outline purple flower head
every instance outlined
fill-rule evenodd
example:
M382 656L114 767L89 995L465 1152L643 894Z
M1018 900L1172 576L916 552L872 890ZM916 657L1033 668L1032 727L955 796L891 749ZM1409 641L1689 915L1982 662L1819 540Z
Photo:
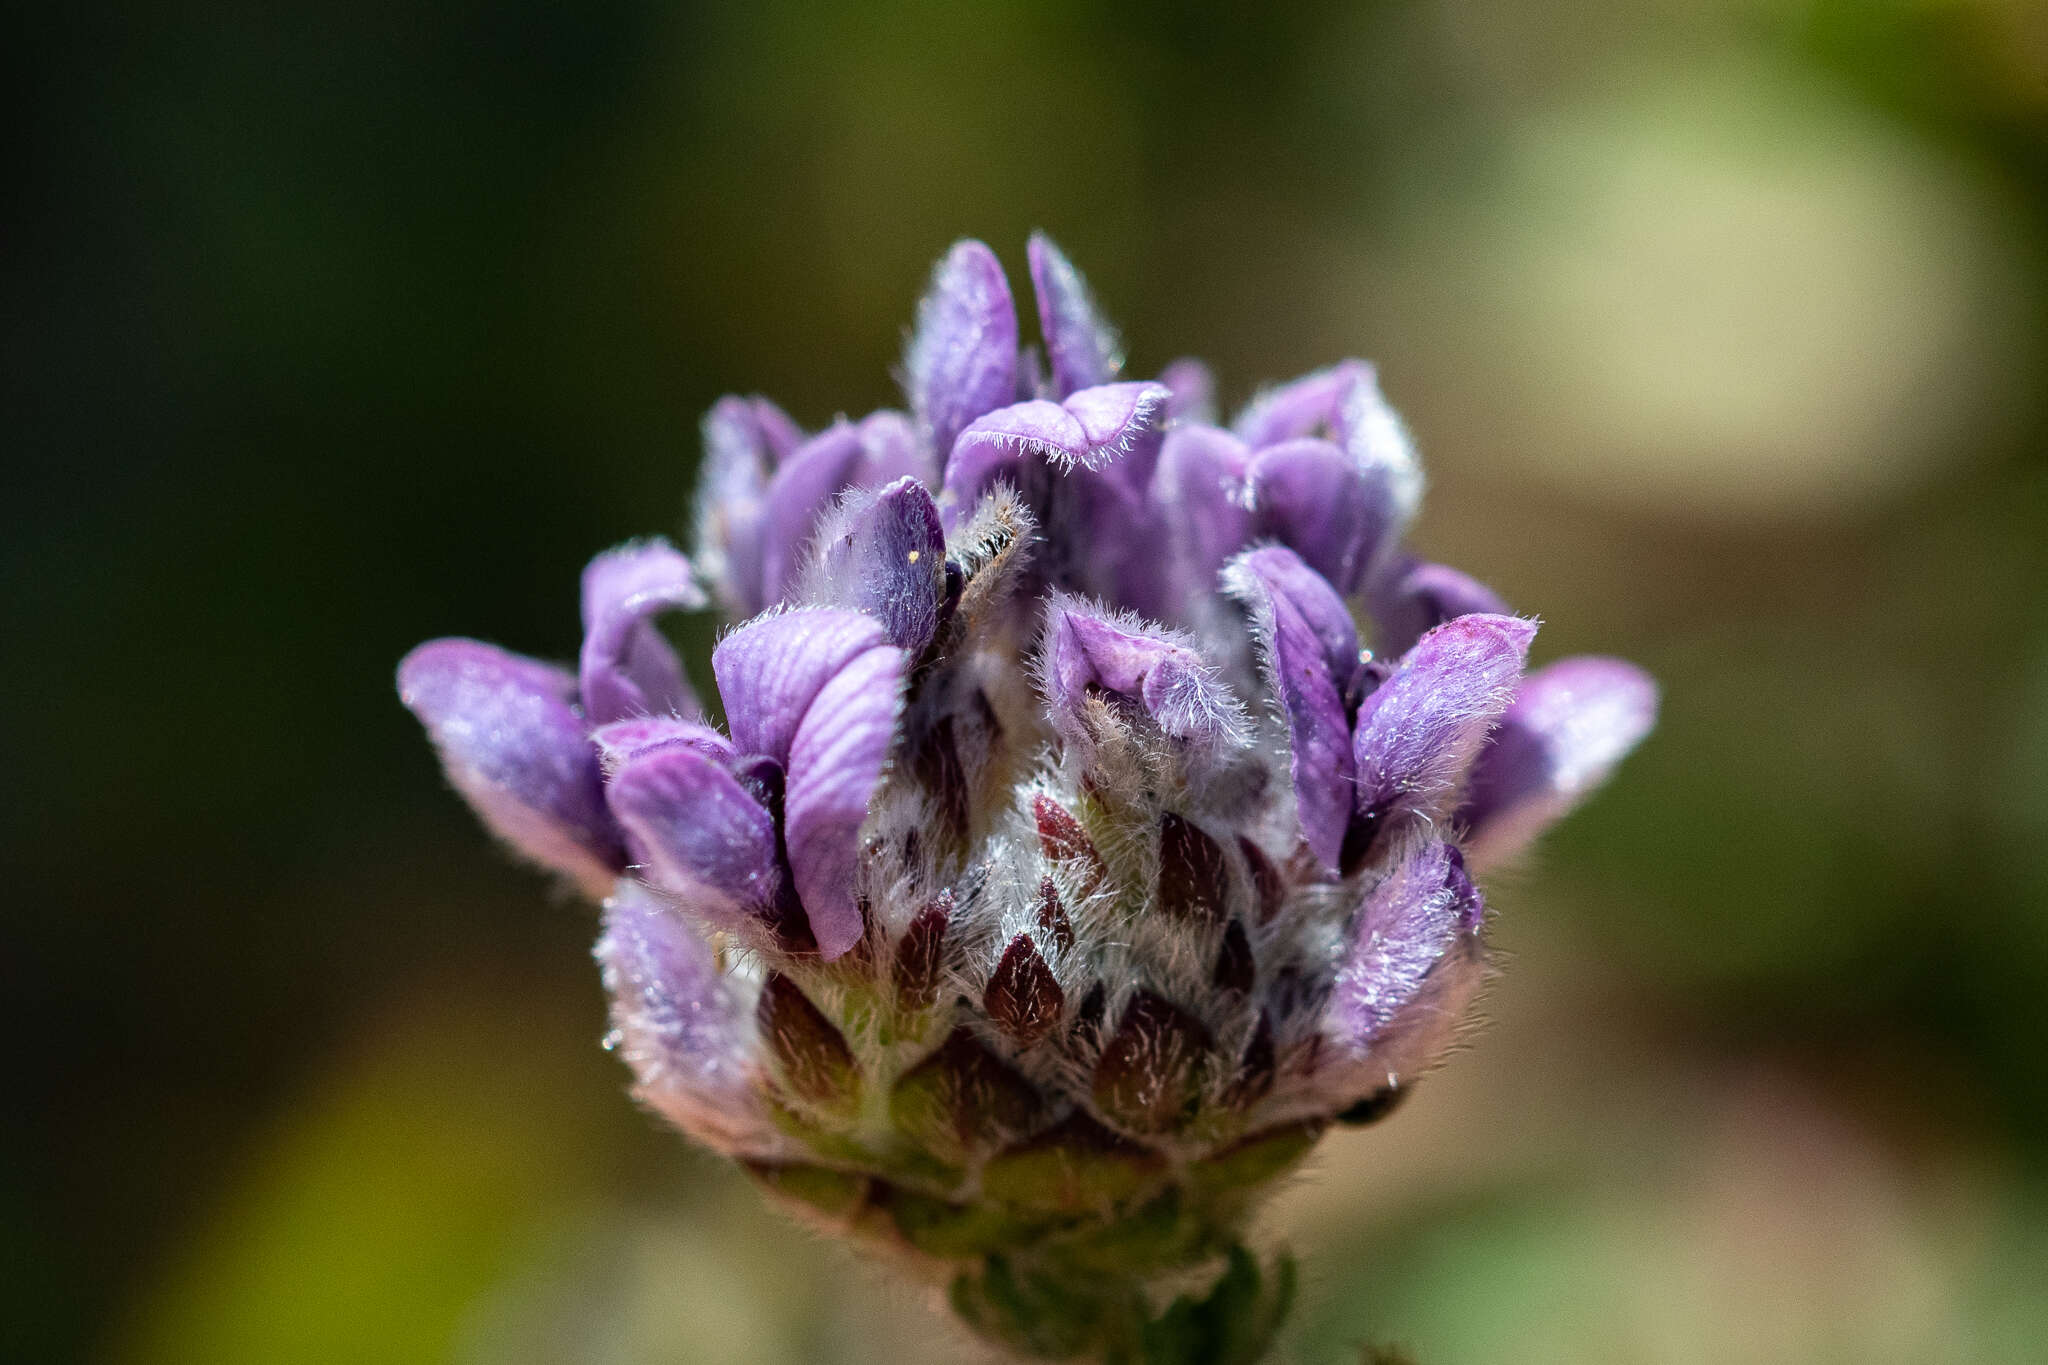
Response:
M1415 448L1366 363L1350 360L1260 393L1226 426L1216 423L1215 379L1196 361L1128 372L1119 336L1073 263L1042 234L1025 251L1035 307L1021 308L993 251L962 241L936 267L904 356L907 412L883 411L807 434L764 398L725 398L708 415L691 554L648 539L597 556L582 579L583 644L572 672L465 639L423 644L400 666L400 696L424 724L450 779L494 834L606 905L601 959L619 1046L646 1103L744 1166L773 1196L945 1273L952 1303L977 1331L1034 1350L1095 1351L1151 1336L1146 1281L1189 1273L1235 1243L1255 1196L1296 1163L1331 1122L1377 1119L1435 1061L1481 981L1485 913L1472 873L1513 854L1597 787L1653 723L1655 687L1615 659L1566 659L1523 675L1537 628L1479 582L1404 547L1423 489ZM1196 1312L1255 1343L1277 1321L1283 1282L1239 1247ZM732 619L708 661L722 725L708 722L659 618L715 604ZM1175 1235L1141 1265L1129 1254L1169 1217Z

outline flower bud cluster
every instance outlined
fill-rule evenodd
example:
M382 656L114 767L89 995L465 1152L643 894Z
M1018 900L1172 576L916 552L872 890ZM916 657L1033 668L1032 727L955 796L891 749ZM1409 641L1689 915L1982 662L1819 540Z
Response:
M1237 1341L1251 1360L1284 1308L1288 1278L1238 1245L1249 1211L1332 1123L1384 1116L1439 1053L1479 985L1485 908L1473 875L1514 854L1597 785L1653 722L1654 686L1622 661L1579 657L1524 672L1536 626L1471 578L1402 549L1423 485L1414 450L1365 363L1346 362L1259 395L1227 427L1214 422L1207 371L1183 360L1152 381L1122 378L1122 347L1071 263L1042 235L1028 246L1043 349L1021 346L1009 281L985 245L962 241L937 266L904 361L908 406L807 433L764 398L726 398L709 413L693 557L654 539L600 554L582 579L583 648L572 672L466 639L423 644L400 666L400 695L426 725L452 781L501 839L605 904L601 959L617 1041L645 1102L812 1215L942 1278L970 1324L1038 1355L1168 1360L1180 1337ZM738 619L710 660L725 726L712 726L655 618L714 600ZM1162 1305L1157 1286L1202 1266L1223 1266L1206 1293Z

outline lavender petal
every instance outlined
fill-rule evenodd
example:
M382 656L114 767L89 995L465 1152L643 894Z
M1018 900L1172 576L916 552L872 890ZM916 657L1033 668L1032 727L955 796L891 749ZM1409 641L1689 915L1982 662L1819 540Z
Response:
M733 743L740 753L765 755L788 767L798 728L821 689L856 657L888 641L882 624L858 612L829 608L803 608L760 617L741 626L713 649L713 670L725 708Z
M1351 929L1351 944L1336 981L1330 1009L1332 1031L1341 1049L1355 1056L1365 1056L1389 1042L1388 1035L1414 1025L1442 1024L1449 1020L1415 1019L1418 1008L1426 1011L1433 980L1478 933L1484 917L1484 904L1455 847L1434 839L1419 846L1368 894Z
M1226 560L1252 539L1252 521L1244 481L1252 456L1250 448L1229 432L1210 426L1191 423L1171 428L1165 436L1152 489L1155 515L1170 526L1176 541L1175 566L1187 594L1213 591L1217 573Z
M937 508L923 484L906 476L876 494L849 503L845 520L821 541L813 599L821 605L851 607L880 621L894 643L915 657L930 643L936 630L945 581L945 543Z
M1377 643L1382 653L1394 657L1404 653L1427 631L1456 617L1474 613L1509 614L1509 607L1486 585L1458 570L1402 554L1383 564L1368 583L1367 596L1377 629Z
M425 726L451 782L493 833L533 862L571 877L594 899L607 894L624 860L618 832L605 808L597 754L572 703L576 682L567 672L471 639L440 639L416 647L399 665L397 680L401 700Z
M781 880L774 818L721 761L692 747L672 746L644 752L626 761L611 777L605 791L612 812L626 833L629 851L650 884L681 899L690 912L721 928L737 928L747 916L773 905Z
M720 970L716 952L677 912L631 881L624 880L605 908L604 931L594 951L601 966L622 1056L635 1074L638 1096L692 1134L724 1151L759 1139L754 1097L752 1017Z
M1275 537L1296 550L1345 597L1359 587L1373 559L1396 526L1395 504L1385 483L1362 474L1340 447L1319 438L1298 438L1259 450L1246 474L1255 533Z
M1167 735L1211 749L1242 741L1244 724L1241 709L1206 661L1186 641L1145 623L1117 619L1078 599L1055 593L1048 603L1039 663L1048 710L1056 728L1072 737L1086 736L1081 718L1091 691L1111 692L1134 704Z
M1478 614L1459 617L1428 632L1402 660L1390 678L1368 697L1357 720L1354 744L1358 781L1357 811L1365 819L1382 819L1398 812L1412 812L1427 820L1442 820L1488 734L1509 703L1537 625L1511 616Z
M611 775L632 758L656 749L671 747L691 748L728 765L738 756L730 742L715 729L700 722L665 716L644 716L605 724L592 731L590 738L596 747L603 771Z
M919 306L916 327L905 358L908 394L919 421L929 430L935 450L950 450L958 434L979 416L1012 401L1015 394L1018 336L1014 305L1006 278L994 253L979 241L957 242L935 269L929 289Z
M1347 360L1258 394L1232 422L1235 433L1254 448L1324 432L1333 434L1344 399L1362 379L1371 377L1372 367L1363 361Z
M877 411L862 419L857 425L861 454L851 484L861 488L878 488L904 477L915 478L928 484L936 483L938 471L936 459L911 418L898 411L885 409Z
M1281 699L1287 717L1291 744L1291 775L1303 837L1319 861L1333 874L1339 870L1343 840L1352 815L1356 776L1351 729L1341 690L1358 660L1357 636L1347 611L1333 589L1291 550L1268 546L1242 555L1226 572L1226 580L1249 611L1269 681Z
M1645 672L1619 659L1585 656L1562 660L1530 674L1522 683L1491 744L1476 762L1462 819L1470 831L1467 845L1475 866L1491 865L1513 856L1604 782L1614 767L1653 728L1658 704L1657 687Z
M944 477L945 500L951 517L964 516L988 487L1030 460L1041 460L1057 468L1101 468L1131 449L1151 427L1153 417L1167 393L1160 385L1135 382L1100 386L1075 393L1064 404L1036 399L999 409L976 420L954 443Z
M1103 317L1084 278L1048 236L1041 232L1032 234L1027 245L1027 254L1055 396L1063 399L1079 390L1110 383L1122 366L1121 345L1114 330Z
M787 599L800 567L800 558L811 539L820 517L830 507L835 495L856 484L864 453L860 427L842 420L805 442L776 473L765 494L762 533L762 589L768 604Z
M783 413L766 399L729 396L720 400L703 419L704 456L696 512L696 552L700 567L726 607L737 615L750 615L765 606L761 576L761 539L765 489L775 469L801 443L802 431Z
M901 689L907 661L903 650L884 645L866 650L832 675L807 708L795 735L790 758L786 810L786 842L795 885L822 957L834 960L860 941L864 925L853 894L860 830L888 758L901 705Z
M1169 422L1194 422L1214 424L1216 413L1214 377L1206 364L1196 358L1182 357L1168 364L1159 375L1159 382L1170 391L1165 407L1165 420Z
M689 561L665 541L658 539L628 544L595 557L585 570L582 584L582 612L585 634L579 665L581 701L590 723L599 724L636 715L663 714L696 715L699 709L676 654L652 622L663 611L699 609L707 602L694 579Z

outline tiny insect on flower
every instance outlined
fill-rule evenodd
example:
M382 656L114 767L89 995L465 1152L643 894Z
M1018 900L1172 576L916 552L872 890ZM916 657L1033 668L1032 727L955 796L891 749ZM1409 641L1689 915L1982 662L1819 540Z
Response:
M1248 1217L1330 1124L1383 1118L1438 1057L1482 981L1485 906L1474 875L1513 856L1593 790L1653 724L1657 691L1642 671L1615 659L1576 657L1524 674L1536 628L1481 583L1402 548L1422 494L1421 466L1370 365L1351 360L1258 395L1228 427L1214 424L1208 371L1183 359L1150 382L1123 378L1124 351L1078 271L1042 234L1028 244L1044 353L1020 348L1017 310L1001 265L982 243L958 243L937 266L904 361L908 406L808 434L764 398L725 398L709 414L692 555L650 539L598 555L582 580L583 645L573 672L466 639L422 644L399 667L399 694L426 727L453 784L510 848L604 903L601 961L617 1042L644 1102L814 1219L947 1286L957 1313L987 1336L1038 1356L1167 1361L1191 1333L1255 1360L1287 1307L1292 1267L1243 1248ZM741 619L710 659L727 726L713 729L655 618L715 603ZM1160 1300L1206 1266L1208 1289Z

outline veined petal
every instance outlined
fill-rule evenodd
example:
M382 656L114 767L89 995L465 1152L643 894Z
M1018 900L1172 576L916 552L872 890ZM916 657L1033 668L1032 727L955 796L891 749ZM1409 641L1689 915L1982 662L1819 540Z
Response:
M714 648L713 665L734 745L742 753L768 755L787 768L799 725L821 689L856 657L888 640L881 623L856 611L826 608L803 608L761 617L742 625Z
M1459 616L1476 613L1508 615L1510 608L1486 585L1454 568L1402 555L1386 563L1369 581L1367 594L1378 633L1377 643L1382 654L1395 657L1406 652L1427 631Z
M1335 435L1338 415L1345 398L1359 381L1372 375L1371 366L1359 360L1347 360L1260 393L1239 414L1232 425L1237 435L1255 448L1320 433Z
M1337 979L1329 1014L1334 1041L1348 1054L1363 1057L1388 1040L1387 1035L1418 1026L1432 1033L1454 1022L1449 1011L1430 1009L1450 1002L1430 1000L1433 976L1446 969L1481 928L1485 907L1456 847L1433 839L1411 852L1368 894L1351 929L1351 945ZM1417 1013L1444 1014L1444 1018L1415 1018Z
M402 662L397 673L400 699L425 726L451 782L492 832L530 860L569 876L596 899L606 895L624 861L618 833L605 808L598 758L583 721L571 704L576 682L567 672L471 639L440 639L418 646Z
M1111 382L1122 367L1121 345L1113 327L1103 317L1084 278L1048 236L1038 231L1029 238L1027 254L1055 396L1064 398L1079 390Z
M822 605L854 608L882 623L892 641L915 657L925 649L936 631L945 582L945 542L937 508L925 487L913 478L901 478L875 495L851 495L844 516L821 541L816 563L810 571L813 590L807 599Z
M761 578L761 533L765 488L776 467L792 453L803 438L798 426L766 399L728 396L716 404L703 420L704 456L696 505L696 553L700 567L728 609L739 615L750 615L765 606Z
M1358 781L1357 811L1362 818L1375 821L1408 810L1434 822L1449 815L1452 801L1493 725L1507 708L1537 627L1534 622L1510 616L1479 614L1460 617L1428 632L1401 661L1393 675L1366 699L1357 720L1354 744Z
M1641 669L1618 659L1588 656L1565 659L1534 672L1523 681L1489 746L1476 763L1463 817L1469 829L1468 848L1475 866L1486 866L1513 856L1606 780L1615 765L1646 736L1655 722L1658 700L1656 684Z
M826 682L806 710L796 732L790 758L786 810L786 844L796 887L823 958L835 959L859 941L864 929L853 891L861 826L887 761L900 708L906 656L903 650L882 644L852 659Z
M979 416L1012 401L1015 394L1018 339L1014 303L1002 267L992 251L979 241L957 242L935 269L928 291L919 306L916 327L905 358L908 397L918 418L930 432L935 450L949 451L957 435Z
M730 742L715 729L700 722L665 716L643 716L602 725L590 734L605 773L614 773L628 760L655 749L670 747L688 747L728 765L738 756Z
M1241 741L1245 728L1241 708L1207 662L1185 641L1143 623L1115 619L1080 600L1056 593L1049 602L1039 664L1048 708L1055 727L1074 737L1086 733L1080 719L1091 690L1108 691L1135 703L1167 735L1209 747Z
M1357 636L1347 610L1332 588L1291 550L1267 546L1239 557L1226 572L1226 582L1249 611L1269 682L1280 697L1288 720L1291 748L1291 777L1297 801L1297 818L1308 846L1329 872L1339 871L1343 840L1353 812L1356 769L1342 687L1358 660Z
M1275 537L1296 550L1345 597L1355 591L1395 522L1394 508L1387 486L1362 474L1347 455L1330 441L1300 437L1261 449L1253 458L1246 474L1255 533Z
M698 714L699 707L675 652L652 622L663 611L701 609L707 601L694 579L689 561L661 538L624 545L595 557L587 567L582 580L582 614L585 633L579 666L581 698L587 718L596 725L638 714Z
M713 947L669 906L628 879L606 904L603 934L594 951L602 967L621 1053L636 1077L638 1096L689 1132L724 1151L746 1144L760 1129L753 1092L752 1014L722 974Z
M681 899L690 912L721 928L733 928L774 904L781 882L774 818L721 761L697 749L678 745L643 752L625 762L611 777L605 791L611 809L627 836L629 852L651 884Z

